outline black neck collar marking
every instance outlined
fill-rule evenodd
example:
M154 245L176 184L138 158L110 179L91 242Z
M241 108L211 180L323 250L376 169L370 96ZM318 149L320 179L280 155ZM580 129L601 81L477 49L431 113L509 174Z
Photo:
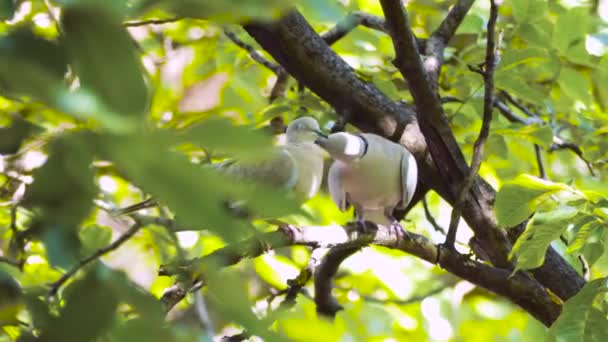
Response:
M362 135L358 134L360 135L356 135L363 141L364 145L364 148L363 152L360 156L360 158L364 157L368 151L369 143L366 138Z

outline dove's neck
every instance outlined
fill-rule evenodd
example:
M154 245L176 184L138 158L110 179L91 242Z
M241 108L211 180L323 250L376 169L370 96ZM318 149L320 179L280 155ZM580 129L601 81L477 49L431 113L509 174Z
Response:
M359 160L365 156L368 150L369 145L367 139L360 135L348 134L345 141L343 150L338 155L334 156L336 160L337 159L342 161L346 163L350 163L355 162Z

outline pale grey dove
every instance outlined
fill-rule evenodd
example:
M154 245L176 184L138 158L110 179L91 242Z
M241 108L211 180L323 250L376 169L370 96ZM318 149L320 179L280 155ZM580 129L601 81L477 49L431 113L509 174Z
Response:
M411 200L416 189L418 171L416 161L410 152L402 146L377 135L368 133L354 134L340 132L316 139L316 143L327 151L334 161L330 167L328 178L328 186L331 197L338 207L343 211L347 210L350 205L354 206L357 220L362 224L367 220L391 228L401 228L392 213L395 208L405 208Z
M302 202L314 196L319 190L323 177L323 165L325 153L321 148L314 143L316 138L325 135L321 132L317 120L311 117L305 116L292 121L286 129L286 143L276 147L269 157L248 161L234 160L213 164L214 167L231 176L237 181L256 182L280 188L294 193ZM119 214L124 214L157 205L153 198L145 201L119 210ZM230 206L239 207L242 203L235 201Z

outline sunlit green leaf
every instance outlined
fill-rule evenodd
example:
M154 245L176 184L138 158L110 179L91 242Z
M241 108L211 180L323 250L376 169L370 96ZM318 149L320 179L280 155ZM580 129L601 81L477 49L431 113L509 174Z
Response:
M277 255L273 256L265 254L255 259L254 263L254 267L261 278L273 287L279 289L283 289L287 288L287 280L295 278L299 272L298 268L287 258Z
M589 93L589 82L582 74L575 70L571 68L564 68L560 73L558 83L565 94L567 94L571 99L575 100L577 99L581 101L586 104L591 104L591 97Z
M104 247L110 243L112 238L112 230L110 227L94 225L84 227L84 228L79 231L79 236L84 248L88 253L92 253L101 248Z
M537 0L512 0L512 5L513 15L518 23L522 23L535 20L540 17L544 15L547 8L547 4L545 1Z
M559 318L554 322L549 331L552 338L556 341L595 341L599 342L608 339L608 319L606 319L606 315L594 306L594 302L597 297L602 294L608 292L608 287L606 286L607 278L599 278L588 283L573 297L566 302Z
M162 7L169 11L181 16L202 18L220 22L225 22L236 23L247 20L258 19L270 19L278 17L281 13L289 7L290 3L284 0L256 0L244 1L236 3L228 2L219 2L211 0L166 0L164 1L158 1Z
M583 9L579 8L563 11L557 19L556 27L562 29L553 36L553 46L561 52L564 53L569 49L569 47L578 41L584 40L588 29L589 17L585 14Z
M550 243L558 238L567 228L569 222L577 213L576 209L568 207L564 207L550 212L537 214L529 223L524 232L517 240L514 245L510 257L516 256L516 269L531 269L536 268L542 265L544 261L545 255Z
M537 206L553 194L560 191L564 191L570 189L566 184L555 183L544 180L528 175L520 175L512 181L504 184L497 194L495 204L496 215L499 225L506 227L512 227L522 222L530 216Z

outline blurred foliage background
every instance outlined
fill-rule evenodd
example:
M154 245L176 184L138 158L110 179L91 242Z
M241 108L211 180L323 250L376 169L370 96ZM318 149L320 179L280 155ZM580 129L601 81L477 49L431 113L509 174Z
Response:
M233 183L204 165L227 157L248 158L264 154L276 139L268 122L277 116L287 123L300 115L312 115L328 130L336 115L322 100L290 79L283 95L269 100L278 75L251 58L249 47L266 60L271 60L238 25L246 20L269 20L295 5L320 34L355 11L382 16L381 4L374 0L254 0L232 1L177 0L84 0L26 1L0 0L0 308L1 341L195 341L248 333L267 340L340 341L454 340L459 341L536 341L547 337L550 331L512 303L409 255L379 247L368 247L346 260L337 276L335 294L344 308L332 323L317 317L309 283L291 310L278 310L289 279L295 278L308 262L311 251L303 245L273 250L230 267L208 271L205 288L190 294L166 315L158 298L174 283L171 277L156 276L160 265L207 254L252 235L252 225L258 232L275 229L268 224L237 219L220 205L229 197L259 203L256 209L299 226L345 224L353 213L340 213L324 191L300 207L269 189L261 193ZM527 122L512 123L496 111L481 175L498 190L497 217L505 225L522 221L535 210L541 212L528 227L529 238L515 246L519 269L538 267L549 242L589 279L595 279L568 308L550 334L570 340L601 340L606 328L605 278L608 274L608 186L606 174L608 167L608 1L575 1L505 0L500 8L498 30L502 32L501 58L495 75L497 90L506 92L523 107L513 110ZM451 126L467 157L481 125L484 80L467 67L484 61L489 1L476 1L448 48L439 87L442 96L463 100L444 104ZM391 63L393 47L387 34L360 26L331 47L359 73L394 100L412 101L407 85ZM428 213L420 202L401 224L440 243L445 237L436 225L447 228L451 208L434 193L427 194ZM425 39L441 22L453 1L416 0L406 2L416 35ZM113 216L113 211L154 195L163 206L142 210L141 215L175 218L185 230ZM458 249L466 253L471 232L463 221L457 235ZM529 177L540 173L534 146L538 146L549 182Z

